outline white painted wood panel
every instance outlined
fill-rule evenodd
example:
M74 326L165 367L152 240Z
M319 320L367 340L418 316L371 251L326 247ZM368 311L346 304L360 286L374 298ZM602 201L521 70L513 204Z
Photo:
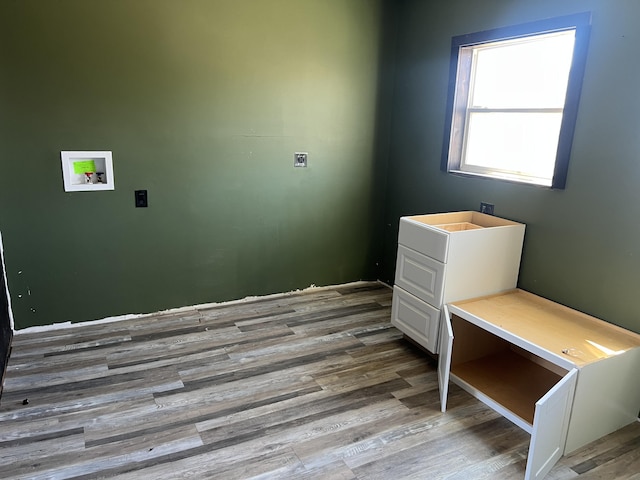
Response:
M437 353L438 335L440 320L440 310L435 308L396 286L394 289L392 305L392 316L391 323L405 333L415 341L432 352Z
M440 352L438 366L438 378L440 394L441 410L444 413L446 409L448 393L448 389L451 366L451 360L454 337L453 331L447 306L445 304L443 311L439 348Z
M443 303L448 303L458 300L467 299L504 291L516 288L525 229L525 225L515 225L457 232L451 235L449 245L449 252L445 282Z
M577 368L573 369L541 399L536 404L532 436L528 456L525 480L542 480L563 454L566 440L570 414L578 372Z
M398 243L430 257L443 263L447 263L447 256L449 237L447 232L414 220L409 217L402 217L400 221Z
M438 309L442 306L444 278L445 276L445 265L440 262L406 247L399 244L396 265L395 285L402 288L408 292L427 302Z
M571 419L565 451L566 455L583 446L637 420L638 412L640 408L640 382L638 370L640 366L640 347L622 354L617 355L586 365L580 369Z

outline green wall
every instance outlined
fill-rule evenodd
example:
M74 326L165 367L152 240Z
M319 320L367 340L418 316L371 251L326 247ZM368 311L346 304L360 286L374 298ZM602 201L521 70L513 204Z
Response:
M376 155L379 60L383 32L381 1L363 0L2 0L0 7L0 229L4 237L7 270L17 328L66 321L80 321L285 291L298 288L376 278L372 239L375 219L381 219L380 155ZM59 155L61 150L112 150L116 191L64 193ZM135 189L149 190L149 209L134 208ZM309 168L293 168L294 151L309 151Z
M527 226L519 283L520 287L640 333L640 313L636 301L640 286L640 97L640 63L638 59L640 3L635 0L542 0L531 1L497 0L451 0L446 2L405 0L396 2L397 10L394 97L384 224L386 229L381 279L392 282L394 271L398 218L403 215L454 210L477 210L481 201L494 202L496 215L524 222ZM451 36L583 11L593 11L592 33L566 190L560 191L488 180L457 177L440 172Z
M393 281L398 221L400 215L479 208L480 200L496 204L496 214L528 224L519 287L640 332L640 316L632 301L640 286L640 95L640 62L635 61L640 40L640 4L635 0L447 1L387 0L1 0L0 5L0 222L17 328L135 313L364 279ZM440 168L451 36L587 10L593 11L593 28L567 186L563 191L443 174ZM116 191L64 193L59 156L61 150L113 150ZM134 209L133 191L149 190L149 209ZM309 151L309 168L293 169L294 151Z

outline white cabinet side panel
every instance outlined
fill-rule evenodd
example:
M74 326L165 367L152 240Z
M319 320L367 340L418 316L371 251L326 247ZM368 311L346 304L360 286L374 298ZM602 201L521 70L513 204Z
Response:
M576 392L566 445L565 455L589 443L637 420L638 413L640 409L640 382L638 378L638 372L640 368L640 349L634 349L623 354L584 366L580 371L576 388Z
M447 303L500 292L515 288L517 283L524 235L524 226L511 226L471 231L451 236L449 244L449 257L445 282L443 303Z

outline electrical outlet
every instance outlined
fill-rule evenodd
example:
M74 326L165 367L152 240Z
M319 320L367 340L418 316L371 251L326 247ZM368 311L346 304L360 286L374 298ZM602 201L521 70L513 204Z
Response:
M304 152L295 152L294 157L294 167L307 167L307 163L308 153Z
M142 208L148 207L147 192L147 190L136 190L135 193L135 206L139 208L140 207L144 207Z
M491 215L495 214L494 213L494 204L487 203L485 202L481 202L480 207L480 212L483 213Z

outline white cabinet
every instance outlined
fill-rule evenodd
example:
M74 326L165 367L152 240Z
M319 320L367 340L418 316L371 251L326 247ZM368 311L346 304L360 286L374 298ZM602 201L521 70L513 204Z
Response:
M449 213L402 217L400 221L392 315L392 323L406 335L433 353L438 353L440 318L442 306L449 302L503 291L515 288L518 275L525 225L497 217L476 212L455 212Z
M444 310L438 373L443 412L445 411L449 378L464 389L532 435L530 444L525 479L542 479L561 456L637 420L640 403L640 384L637 380L637 372L640 368L640 335L628 331L521 290L514 290L505 293L448 304Z

